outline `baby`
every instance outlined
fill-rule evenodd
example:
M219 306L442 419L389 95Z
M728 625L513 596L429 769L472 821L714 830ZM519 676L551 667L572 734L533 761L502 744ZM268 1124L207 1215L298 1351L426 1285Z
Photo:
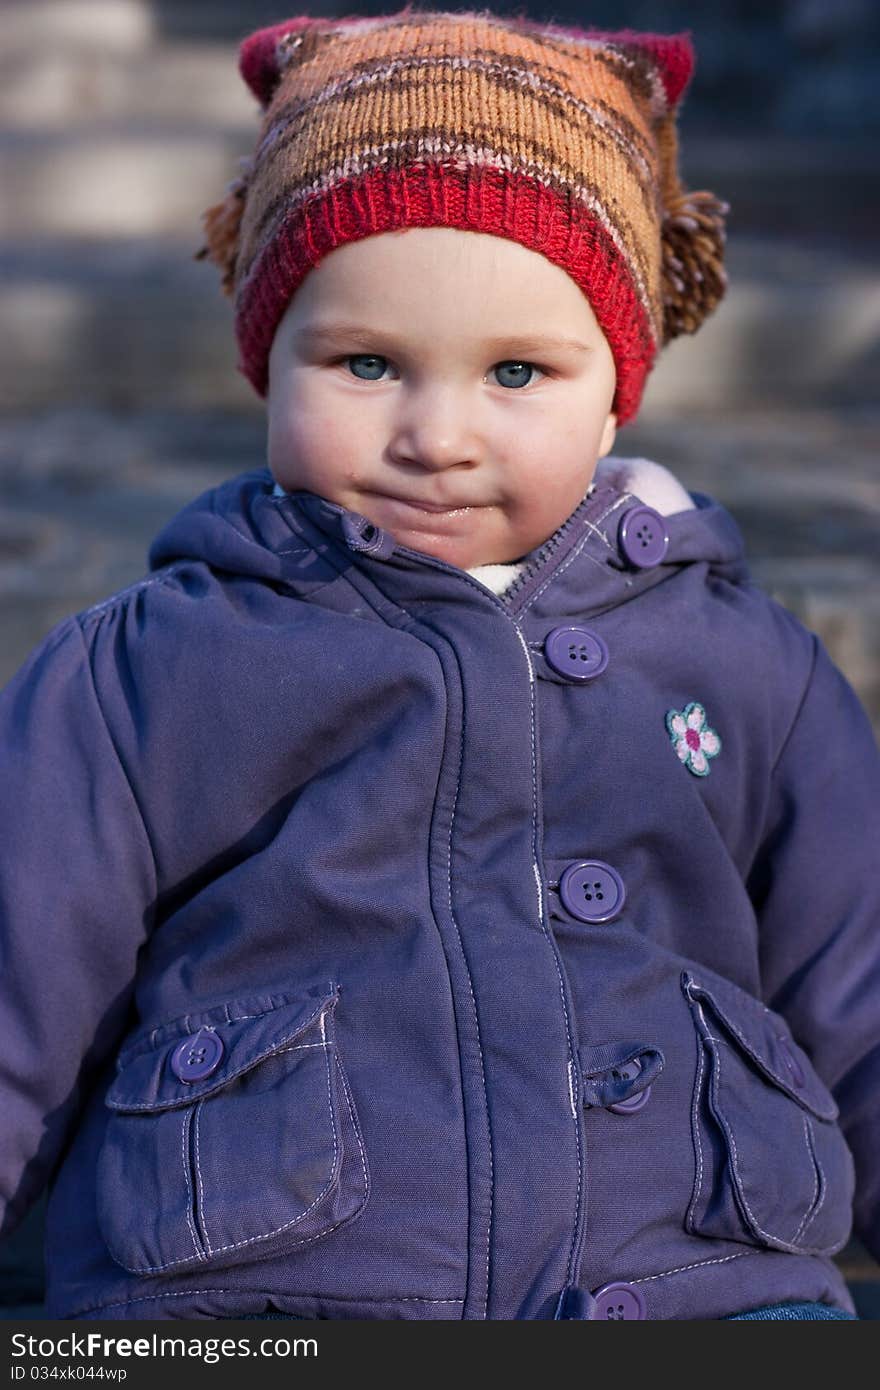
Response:
M659 347L701 323L723 295L723 203L679 184L675 121L694 61L687 37L586 31L493 15L408 9L375 19L292 18L243 42L241 72L265 109L256 153L206 222L207 250L233 296L242 370L268 404L268 467L234 478L191 503L152 543L148 578L57 625L0 695L0 1192L8 1230L48 1182L48 1314L64 1318L849 1319L855 1308L833 1257L855 1230L880 1255L880 758L865 711L817 637L749 581L739 529L725 509L654 462L610 457L617 429L633 418Z

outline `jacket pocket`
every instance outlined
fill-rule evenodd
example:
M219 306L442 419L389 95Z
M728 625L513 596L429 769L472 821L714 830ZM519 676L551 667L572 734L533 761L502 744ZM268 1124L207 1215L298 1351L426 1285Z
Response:
M684 1223L689 1231L702 1235L738 1240L783 1251L830 1255L842 1247L850 1234L855 1165L837 1121L838 1110L832 1095L794 1039L784 1019L729 981L684 971L680 979L698 1034L698 1060L692 1110L696 1173L693 1195Z
M228 1266L288 1251L326 1235L361 1212L369 1194L369 1172L356 1110L338 1054L334 1023L338 992L332 983L325 989L239 1000L169 1024L135 1041L119 1055L117 1076L105 1097L110 1114L98 1162L98 1224L111 1255L123 1268L138 1274Z

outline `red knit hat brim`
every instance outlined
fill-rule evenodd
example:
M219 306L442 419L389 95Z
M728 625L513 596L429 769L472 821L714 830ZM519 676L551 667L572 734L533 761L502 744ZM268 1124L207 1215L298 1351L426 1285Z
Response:
M237 293L236 329L240 353L239 368L261 397L267 394L269 352L277 327L292 297L309 270L338 246L378 233L409 227L441 225L513 239L562 267L587 296L614 359L618 379L612 408L620 426L635 415L657 351L648 316L636 293L626 263L601 219L601 211L563 197L536 180L487 167L461 168L428 162L399 169L377 169L356 179L343 180L299 206L274 232Z

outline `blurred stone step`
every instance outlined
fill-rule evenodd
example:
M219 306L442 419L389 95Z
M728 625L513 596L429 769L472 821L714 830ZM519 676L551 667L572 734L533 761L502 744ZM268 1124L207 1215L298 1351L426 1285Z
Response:
M732 135L729 131L709 130L695 117L691 117L686 104L682 120L680 169L687 188L709 188L731 205L727 223L732 236L755 233L791 240L800 244L836 242L838 253L854 243L860 244L868 261L876 265L876 231L880 214L880 163L875 139L864 134L846 139L804 134L789 136L772 131Z
M25 412L77 401L136 409L160 401L187 408L253 409L257 397L236 370L231 304L221 291L215 266L192 259L202 240L200 213L220 184L219 166L212 195L194 180L178 190L188 226L187 237L113 237L75 241L38 236L17 239L0 250L0 396L7 411ZM731 239L728 248L730 292L697 335L678 338L661 356L647 389L646 403L654 411L676 415L761 407L803 408L821 402L857 405L877 400L880 381L880 269L836 251L745 237Z
M234 0L3 0L0 34L4 47L20 50L32 46L50 33L55 44L79 49L94 48L122 55L140 50L164 37L177 41L224 41L233 44L237 37L274 22L291 12L274 0ZM318 15L322 7L320 0L309 11Z
M130 126L135 135L137 123L151 122L161 127L181 126L215 133L228 132L254 140L259 106L237 74L235 44L181 43L152 45L144 50L121 54L103 48L50 47L28 48L23 52L0 50L0 126L8 133L28 132L57 140L72 129L88 141L110 133L125 137ZM32 144L27 148L39 158L41 146Z
M237 370L231 303L223 294L215 266L193 259L201 240L201 226L193 203L191 239L170 244L156 239L111 239L103 243L60 244L47 241L0 250L0 400L7 411L20 412L86 402L99 408L138 409L158 404L188 408L214 406L247 412L258 409L257 396Z
M0 129L7 134L30 133L57 139L68 131L81 131L86 138L109 134L124 136L140 122L216 132L240 129L252 139L258 105L237 74L237 39L214 35L165 39L152 2L138 0L6 0L0 11ZM250 31L250 16L244 16L239 5L238 36ZM25 148L39 159L40 143Z
M785 409L821 403L876 403L880 384L880 265L835 245L813 246L777 238L731 235L725 252L730 286L725 298L696 334L675 339L661 354L645 396L655 407L679 415L693 410L714 412L753 406Z
M0 37L4 53L19 55L48 42L60 48L94 49L123 56L141 50L155 39L158 32L151 0L4 0L0 18Z
M100 126L54 134L28 131L0 132L0 186L5 191L0 207L0 237L7 241L56 237L61 254L65 238L168 237L184 234L205 207L220 200L228 183L238 174L240 159L249 151L245 142L219 131L201 134L196 126L164 128L131 122L122 130Z

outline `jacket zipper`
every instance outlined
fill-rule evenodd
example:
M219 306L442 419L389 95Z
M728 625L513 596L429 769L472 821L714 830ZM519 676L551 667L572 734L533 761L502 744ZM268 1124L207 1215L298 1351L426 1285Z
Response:
M577 1284L586 1236L586 1185L584 1181L585 1151L585 1132L578 1065L578 1040L573 1033L573 1024L569 1023L568 1030L570 1053L567 1091L572 1106L579 1165L581 1170L580 1195L575 1215L566 1285L559 1295L558 1309L562 1308L565 1298ZM575 511L540 549L528 566L505 594L506 599L515 589L520 590L555 550L578 520L595 491L593 484ZM528 663L530 683L534 686L534 670L525 635L504 600L486 588L487 595L491 597L517 632ZM397 544L396 551L445 572L461 577L462 570L427 554ZM546 935L554 955L561 980L569 994L567 974L548 917L546 923ZM537 846L533 861L536 874L541 877ZM571 1071L572 1066L575 1070L573 1087ZM467 574L467 579L480 583Z
M580 518L586 505L591 500L596 484L592 484L579 505L573 512L540 548L534 557L504 592L505 601L509 602L531 579L537 571L554 552Z

